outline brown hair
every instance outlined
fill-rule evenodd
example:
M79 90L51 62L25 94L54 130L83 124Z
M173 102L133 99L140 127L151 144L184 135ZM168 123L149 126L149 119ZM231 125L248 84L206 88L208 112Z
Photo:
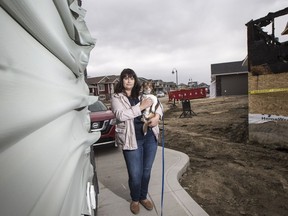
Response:
M134 85L131 92L131 97L133 98L137 98L139 96L141 87L139 83L138 78L136 74L132 69L128 68L127 68L123 70L120 75L120 79L118 83L116 85L115 89L115 93L125 93L125 91L123 83L123 79L126 77L133 77L135 81Z

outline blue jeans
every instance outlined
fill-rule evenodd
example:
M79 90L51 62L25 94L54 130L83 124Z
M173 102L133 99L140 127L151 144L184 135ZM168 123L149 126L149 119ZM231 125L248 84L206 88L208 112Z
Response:
M128 180L131 198L133 201L137 201L146 199L148 191L148 188L152 166L154 161L157 149L157 142L155 136L151 130L144 138L143 140L137 140L138 149L134 150L123 150L123 153L127 168L129 177L129 182Z

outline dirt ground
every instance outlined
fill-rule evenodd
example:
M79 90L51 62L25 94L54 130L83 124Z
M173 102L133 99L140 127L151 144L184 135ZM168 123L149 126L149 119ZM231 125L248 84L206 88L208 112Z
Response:
M180 183L196 202L211 216L245 215L252 216L283 216L288 215L288 153L286 149L279 150L253 143L248 143L248 100L247 96L235 96L231 97L209 98L203 99L191 100L191 107L196 116L179 118L182 112L182 107L181 103L176 103L177 107L169 108L170 104L167 98L161 98L162 103L166 111L164 115L165 147L180 151L186 153L190 159L190 164L187 171L180 180Z

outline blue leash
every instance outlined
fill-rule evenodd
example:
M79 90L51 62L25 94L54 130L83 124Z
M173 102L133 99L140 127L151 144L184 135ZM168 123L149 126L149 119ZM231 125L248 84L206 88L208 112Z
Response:
M161 199L161 216L163 216L163 209L164 193L164 172L165 174L164 167L164 163L165 165L164 160L164 116L163 114L162 121L162 126L163 124L162 133L162 184Z

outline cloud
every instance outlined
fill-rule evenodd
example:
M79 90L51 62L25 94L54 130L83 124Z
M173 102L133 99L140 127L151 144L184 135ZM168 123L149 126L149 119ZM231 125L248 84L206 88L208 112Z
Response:
M165 81L175 81L175 77L172 73L172 68L177 68L179 77L179 83L187 83L189 79L210 84L210 64L217 63L242 60L246 57L247 51L247 30L245 24L251 20L261 18L271 12L277 11L286 7L286 0L205 0L132 0L85 0L82 7L87 10L86 21L91 33L97 40L96 47L92 50L88 69L88 76L113 75L120 74L123 68L132 67L139 76L151 79L161 79Z

